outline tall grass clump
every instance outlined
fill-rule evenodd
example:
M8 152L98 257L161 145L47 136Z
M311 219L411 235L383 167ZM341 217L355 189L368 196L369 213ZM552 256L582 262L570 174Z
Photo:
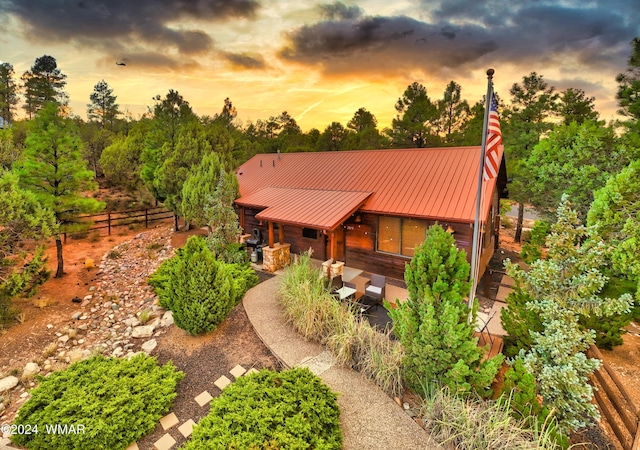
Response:
M436 441L447 448L453 448L460 450L492 449L496 450L535 449L548 450L564 448L555 439L551 427L546 425L530 427L528 420L513 418L510 396L503 397L498 401L489 401L471 397L464 398L451 392L447 386L428 386L424 388L421 414L426 429Z
M401 344L390 339L391 330L383 333L376 330L366 321L358 317L345 305L335 300L325 287L323 275L320 270L312 266L309 255L303 253L298 261L286 269L279 292L279 299L285 310L285 317L304 338L320 342L329 348L338 364L359 370L365 377L373 382L390 395L398 395L403 391L402 376L402 361L404 354Z

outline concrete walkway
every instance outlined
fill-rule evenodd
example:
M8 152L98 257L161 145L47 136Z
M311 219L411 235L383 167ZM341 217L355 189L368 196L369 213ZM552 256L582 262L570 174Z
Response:
M440 448L431 438L429 434L412 420L398 405L381 390L358 373L352 370L332 365L330 356L321 345L306 340L284 321L282 308L275 297L280 283L280 277L276 276L262 283L248 291L243 301L246 312L257 333L270 350L286 367L307 366L323 380L334 392L338 393L338 402L341 413L340 417L345 449L429 449Z

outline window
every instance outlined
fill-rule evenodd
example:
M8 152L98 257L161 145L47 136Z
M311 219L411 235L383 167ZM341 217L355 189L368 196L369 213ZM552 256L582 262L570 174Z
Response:
M314 229L307 228L303 228L302 231L302 236L305 238L313 239L317 239L318 237L318 230Z
M402 219L402 230L401 234L402 250L401 254L405 256L413 257L414 253L415 247L421 244L425 239L427 226L426 221L415 219Z
M413 257L415 252L415 247L419 245L425 240L428 222L424 220L405 218L388 217L380 216L379 219L377 239L377 250L381 252L396 254L409 257Z
M379 217L378 237L378 251L400 254L401 230L401 218L385 217Z

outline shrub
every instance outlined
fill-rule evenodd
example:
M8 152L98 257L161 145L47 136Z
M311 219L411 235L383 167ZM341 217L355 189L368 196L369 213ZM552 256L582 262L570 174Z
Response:
M377 331L365 320L361 320L345 305L335 300L326 289L321 271L313 267L308 254L303 254L296 262L285 270L279 292L279 299L285 310L285 316L298 332L306 338L326 344L335 357L337 363L358 370L367 378L391 395L399 395L403 389L401 366L404 353L400 343L390 339L391 330L383 333Z
M21 407L15 420L16 425L38 425L38 434L17 434L12 436L13 441L30 449L110 449L124 449L131 443L153 430L159 420L168 410L175 396L176 385L183 376L170 362L159 368L155 358L140 354L128 360L96 356L73 364L63 371L53 373L47 378L39 377L40 385L32 391L32 397ZM46 432L46 424L84 426L84 433L55 434Z
M342 436L339 419L339 410L334 393L306 368L297 368L279 373L266 370L240 378L225 389L219 397L211 401L209 414L195 426L191 439L185 446L185 450L206 450L214 448L236 449L283 448L308 449L342 449Z
M405 349L404 368L405 382L414 389L419 389L422 384L438 380L455 392L463 394L473 390L484 396L491 395L490 386L502 361L502 355L482 361L486 349L477 346L477 340L474 336L474 320L469 324L469 315L475 318L477 304L471 312L464 299L470 292L469 276L470 268L464 252L457 249L454 238L439 225L433 225L427 232L426 239L416 250L411 262L406 266L405 275L410 298L390 311L396 333Z
M249 267L235 264L227 264L218 260L207 246L203 237L191 236L183 248L176 251L176 255L162 264L149 280L150 284L156 288L160 306L173 312L175 324L192 335L213 331L228 315L232 309L242 298L247 289L257 283L257 276Z
M542 257L542 249L545 243L546 236L549 234L550 228L550 223L542 220L540 220L535 222L533 229L531 231L530 239L522 239L526 241L523 245L520 255L528 265Z

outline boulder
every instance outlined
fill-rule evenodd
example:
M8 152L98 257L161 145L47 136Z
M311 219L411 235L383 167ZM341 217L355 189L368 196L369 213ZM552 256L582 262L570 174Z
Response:
M40 369L39 365L33 362L28 362L25 366L23 370L23 377L30 377L40 372Z
M144 352L148 354L152 352L157 346L157 342L154 338L150 340L143 343L141 347Z
M151 337L155 328L152 326L137 326L132 329L132 334L130 335L134 338L142 338Z
M2 379L0 379L0 393L7 391L14 388L18 384L19 380L17 377L13 376L9 376Z

